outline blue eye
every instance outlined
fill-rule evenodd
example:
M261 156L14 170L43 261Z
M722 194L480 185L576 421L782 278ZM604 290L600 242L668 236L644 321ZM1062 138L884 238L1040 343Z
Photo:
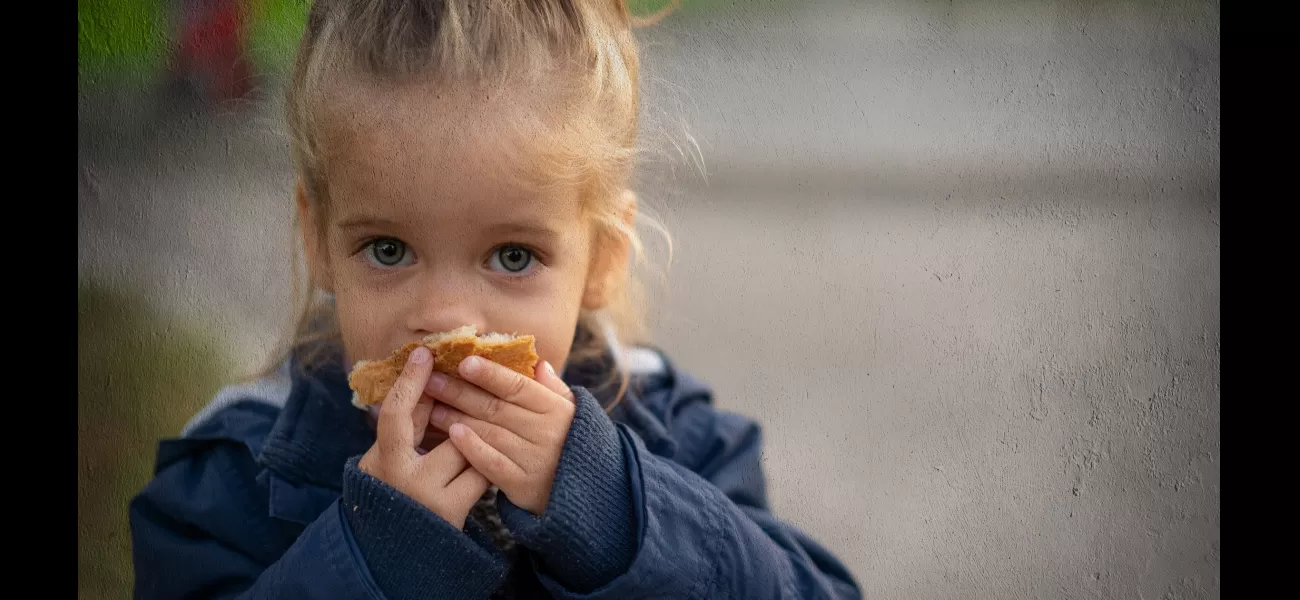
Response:
M527 269L532 263L534 259L533 252L525 248L518 246L504 246L496 251L493 256L494 267L499 264L501 269L511 273L518 273Z
M405 244L399 240L391 238L381 238L370 243L368 251L371 259L382 266L390 267L399 265L409 257L410 253Z

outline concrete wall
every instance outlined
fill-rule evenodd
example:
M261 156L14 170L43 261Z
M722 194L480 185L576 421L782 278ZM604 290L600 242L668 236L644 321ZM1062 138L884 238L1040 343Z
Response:
M673 22L645 32L646 114L652 153L640 190L675 234L677 258L657 307L659 339L679 364L716 384L719 405L757 417L767 428L766 464L776 511L834 548L857 574L869 598L1218 598L1220 594L1219 52L1217 3L899 3L808 3L793 13L745 3L696 23ZM250 367L285 322L290 179L273 107L209 120L140 126L135 132L82 133L79 199L80 274L146 288L162 309L208 321ZM686 124L708 173L702 178L668 142L692 148ZM133 122L97 113L94 97L84 97L82 123Z
M716 20L704 26L655 32L650 45L650 118L666 135L678 132L673 109L680 105L702 150L708 179L680 167L647 178L646 195L662 198L678 258L660 332L679 360L717 383L721 404L758 416L768 427L767 463L779 512L814 531L850 562L871 598L1218 598L1220 593L1219 44L1217 3L929 3L907 2ZM691 182L684 191L655 187L662 180Z

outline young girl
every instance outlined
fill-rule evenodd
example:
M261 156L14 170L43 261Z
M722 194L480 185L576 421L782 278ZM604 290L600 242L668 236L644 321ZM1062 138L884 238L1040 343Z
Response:
M137 598L857 598L859 590L846 568L815 541L769 513L757 424L712 407L711 392L656 351L637 346L643 314L630 292L629 257L635 247L636 199L627 189L638 128L638 59L628 9L620 0L318 0L311 9L288 97L298 219L313 294L280 369L254 384L226 389L175 439L161 443L155 478L131 504ZM356 360L383 358L404 343L470 323L485 331L533 333L542 360L535 380L471 357L459 366L459 379L432 373L428 352L416 350L375 418L353 407L345 373Z

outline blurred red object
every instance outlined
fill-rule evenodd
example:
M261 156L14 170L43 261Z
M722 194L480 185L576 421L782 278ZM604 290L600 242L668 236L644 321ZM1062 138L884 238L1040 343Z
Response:
M244 98L251 90L253 73L245 51L245 25L247 14L245 2L240 0L186 0L181 3L178 27L178 41L174 75L187 81L209 100L222 101Z

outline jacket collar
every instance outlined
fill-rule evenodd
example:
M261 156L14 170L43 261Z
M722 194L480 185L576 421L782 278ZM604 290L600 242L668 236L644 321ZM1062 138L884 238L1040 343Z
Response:
M351 393L341 361L335 358L318 367L306 369L293 360L290 367L292 381L290 394L259 456L260 464L281 477L294 482L342 490L342 465L351 457L364 454L374 442L375 436L366 414L351 404Z

